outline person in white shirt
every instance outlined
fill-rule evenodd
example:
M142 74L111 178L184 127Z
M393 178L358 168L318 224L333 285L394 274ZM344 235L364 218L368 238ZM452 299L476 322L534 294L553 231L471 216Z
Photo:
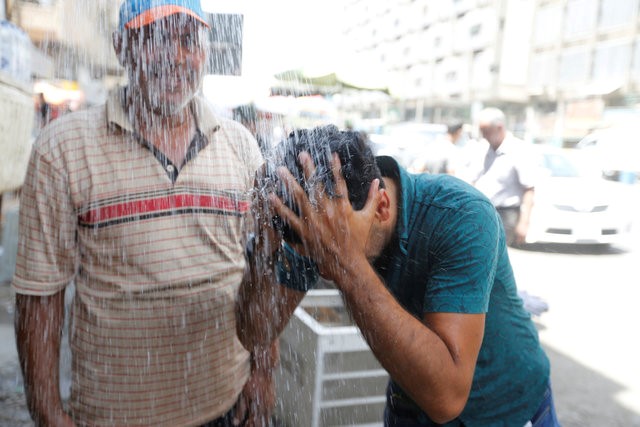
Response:
M530 216L533 205L535 183L537 175L537 169L529 146L506 129L504 112L496 108L486 108L479 113L478 120L479 131L489 145L482 155L477 158L472 167L471 183L475 186L489 198L500 214L507 237L507 244L512 245L518 245L525 242L528 229Z

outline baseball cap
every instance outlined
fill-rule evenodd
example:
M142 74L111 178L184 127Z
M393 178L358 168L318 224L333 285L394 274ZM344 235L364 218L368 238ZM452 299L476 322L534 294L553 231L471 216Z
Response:
M183 13L191 16L205 25L209 27L207 20L201 6L201 0L124 0L120 7L119 18L119 30L134 28L139 28L158 20L174 14Z

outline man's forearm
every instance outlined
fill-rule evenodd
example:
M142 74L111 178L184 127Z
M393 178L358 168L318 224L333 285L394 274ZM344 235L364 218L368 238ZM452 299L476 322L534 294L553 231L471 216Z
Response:
M515 243L522 244L526 242L526 237L528 233L530 221L531 213L533 208L534 200L534 189L529 189L524 192L521 203L518 222L515 229Z
M534 202L534 189L529 189L524 192L521 205L520 212L520 217L519 221L524 225L528 226Z
M373 269L364 265L362 260L359 268L350 272L346 269L344 277L335 281L343 292L347 304L353 317L378 360L389 373L430 417L435 421L444 423L458 415L466 403L468 396L472 374L460 361L455 349L450 349L439 335L404 309L389 292Z
M70 419L64 412L59 390L59 357L61 334L64 317L64 290L52 296L44 297L17 295L16 300L15 328L18 352L24 380L27 403L32 417L37 425L70 425Z
M254 254L254 258L249 260L244 279L240 287L236 308L237 335L247 350L251 350L255 347L266 347L278 337L287 324L291 316L305 294L285 287L277 283L272 257L268 260L262 256L255 258L258 254Z

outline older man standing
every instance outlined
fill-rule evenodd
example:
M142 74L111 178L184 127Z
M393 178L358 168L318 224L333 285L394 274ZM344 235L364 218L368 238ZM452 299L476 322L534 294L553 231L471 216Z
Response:
M506 129L504 112L496 108L486 108L479 113L478 120L479 129L482 136L489 144L483 155L477 158L471 166L470 181L474 185L489 198L500 214L506 233L508 245L521 244L525 242L533 203L535 182L538 174L538 168L531 151L525 142L515 137Z
M20 247L13 286L16 292L16 334L30 412L37 425L199 426L265 425L274 401L270 367L267 349L255 347L252 358L237 339L234 310L236 294L244 275L244 229L254 175L262 160L256 141L239 123L215 117L205 101L197 95L204 75L209 27L198 0L125 0L121 6L119 26L113 37L115 51L128 76L128 86L112 91L105 105L67 115L44 128L35 144L21 198ZM65 287L74 280L76 289L71 318L72 386L68 409L63 407L58 389L58 367Z

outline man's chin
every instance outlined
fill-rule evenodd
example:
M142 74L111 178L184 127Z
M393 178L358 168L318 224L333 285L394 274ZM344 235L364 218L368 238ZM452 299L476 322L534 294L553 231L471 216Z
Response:
M195 94L188 97L183 97L180 99L165 99L160 102L154 102L152 105L153 110L156 115L167 117L176 116L184 112L195 95Z

